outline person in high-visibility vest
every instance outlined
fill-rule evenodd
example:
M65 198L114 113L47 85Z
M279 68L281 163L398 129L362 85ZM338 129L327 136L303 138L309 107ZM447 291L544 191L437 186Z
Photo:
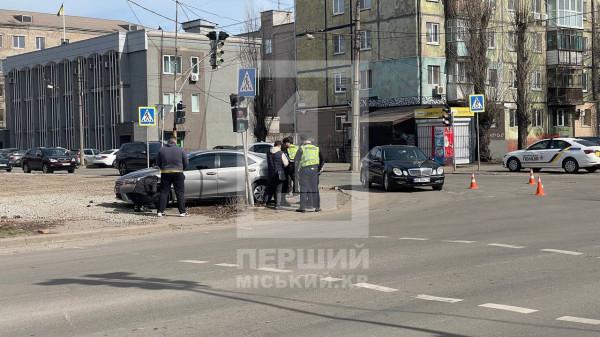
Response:
M283 152L287 155L289 162L286 172L287 180L286 189L286 193L293 192L294 196L298 194L298 184L296 172L295 162L294 160L299 147L293 144L293 140L291 137L283 138L284 147L283 148Z
M312 144L312 140L305 135L301 135L302 144L294 156L295 163L300 185L300 208L295 211L300 212L305 212L307 208L314 208L316 213L321 211L320 205L319 182L319 174L323 167L324 163L323 157L319 147Z

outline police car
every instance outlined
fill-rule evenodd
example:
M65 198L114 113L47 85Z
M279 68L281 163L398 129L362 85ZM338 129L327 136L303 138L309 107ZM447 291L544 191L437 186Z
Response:
M508 168L512 172L519 171L524 168L531 168L536 172L544 168L562 168L568 173L576 173L580 168L584 168L589 172L595 172L600 166L600 145L587 140L575 138L552 138L542 140L535 143L525 149L511 152L506 154L503 159L503 166Z

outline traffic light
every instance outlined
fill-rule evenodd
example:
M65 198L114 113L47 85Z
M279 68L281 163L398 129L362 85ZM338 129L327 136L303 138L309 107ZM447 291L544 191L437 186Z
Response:
M210 62L211 66L213 69L217 68L217 33L214 31L212 31L205 35L209 38L210 42L211 50L211 58Z
M224 62L223 57L224 52L223 47L225 43L223 42L230 36L226 32L220 31L218 35L218 39L216 42L215 50L216 58L216 67L219 68L223 63Z
M452 126L452 116L451 111L449 107L446 107L442 109L443 115L442 113L443 122L444 126Z
M185 122L185 117L177 117L176 120L176 124L184 124Z
M232 111L233 128L233 132L244 132L248 130L249 123L248 120L248 109L246 108L235 107L231 109Z
M178 104L177 102L176 111L176 118L185 118L185 113L184 109L186 108L186 105L182 104L181 100ZM184 124L182 123L177 123L180 124ZM183 119L184 121L186 120L184 119Z
M230 94L230 103L232 107L238 106L246 99L244 98L246 97L235 94Z

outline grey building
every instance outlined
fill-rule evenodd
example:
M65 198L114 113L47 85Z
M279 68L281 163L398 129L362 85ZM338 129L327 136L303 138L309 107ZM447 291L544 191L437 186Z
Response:
M22 148L38 146L59 146L67 148L79 148L78 89L78 78L82 80L84 140L84 147L103 149L119 147L124 142L146 140L146 128L138 125L138 107L182 101L186 107L186 123L177 126L178 136L187 150L211 148L216 145L240 144L240 137L232 131L229 94L237 91L240 45L242 39L230 38L225 43L223 58L225 62L220 69L210 69L210 40L204 35L215 26L200 19L183 25L190 33L180 33L177 40L177 51L175 51L175 33L144 30L116 33L30 53L8 57L3 64L6 83L7 131L11 146ZM165 136L169 136L173 129L173 113L169 113L164 122ZM160 140L160 126L150 127L148 140Z

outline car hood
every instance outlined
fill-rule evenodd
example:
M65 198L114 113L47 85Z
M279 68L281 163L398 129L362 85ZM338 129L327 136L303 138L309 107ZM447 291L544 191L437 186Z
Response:
M0 163L5 163L5 164L10 162L9 160L4 158L0 158Z
M147 169L138 170L124 175L117 179L117 181L121 181L125 179L132 178L138 178L147 176L151 175L155 175L160 177L160 169L152 168L145 168Z
M384 162L387 166L394 167L409 169L416 168L436 168L440 166L436 163L428 160L426 161L414 161L410 162L397 160L389 160Z

